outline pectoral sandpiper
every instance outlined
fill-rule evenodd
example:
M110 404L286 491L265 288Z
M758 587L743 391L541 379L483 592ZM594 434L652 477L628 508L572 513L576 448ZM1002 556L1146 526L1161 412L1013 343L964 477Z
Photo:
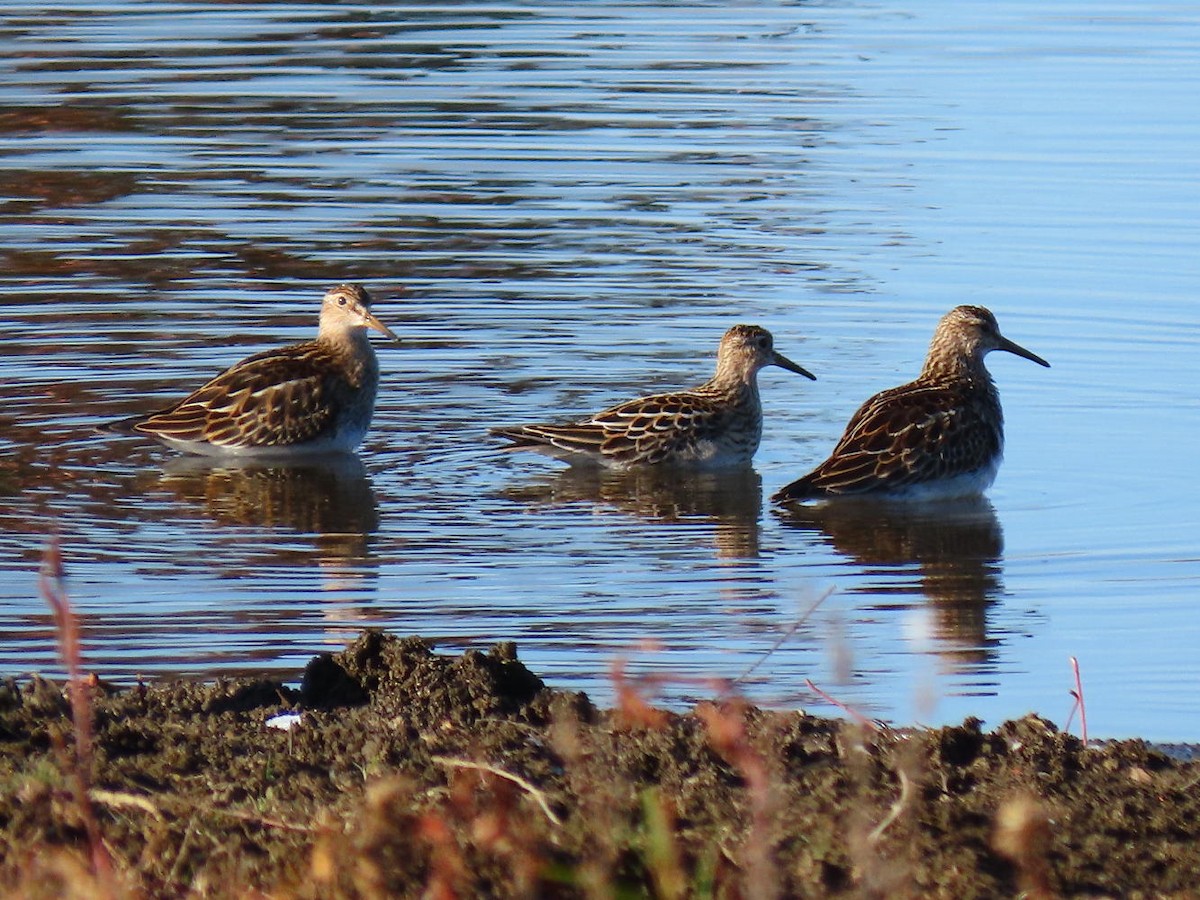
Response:
M105 425L103 430L150 436L167 445L195 454L272 457L352 451L362 441L371 420L379 381L379 366L366 331L371 328L398 342L399 338L370 312L371 297L362 286L345 283L327 292L322 303L316 339L256 354L231 367L182 400L149 415L131 417Z
M493 429L491 433L514 441L508 449L528 449L547 454L572 463L622 469L647 465L668 464L712 468L748 464L759 446L762 429L762 409L757 384L757 372L772 364L815 380L811 373L774 350L772 334L759 326L735 325L724 335L718 348L716 373L709 381L692 390L653 395L631 400L570 424L537 424Z
M875 495L909 499L944 499L981 493L994 481L1003 454L1003 415L997 391L983 360L991 350L1004 350L1048 367L1050 363L1002 336L992 312L977 306L958 306L943 317L935 331L922 372L915 381L874 395L856 411L829 458L807 475L778 491L772 499L781 504L838 496Z

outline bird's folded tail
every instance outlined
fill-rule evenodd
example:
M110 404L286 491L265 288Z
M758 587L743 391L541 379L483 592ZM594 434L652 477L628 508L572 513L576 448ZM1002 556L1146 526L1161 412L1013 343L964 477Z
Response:
M491 428L490 433L496 436L506 438L514 443L505 449L521 449L553 447L571 452L586 453L599 452L606 437L602 429L590 424L566 425L529 425Z
M787 485L772 495L771 501L777 504L789 504L826 496L827 492L816 487L813 483L811 475L807 475Z
M99 433L127 435L134 435L138 433L136 426L145 420L146 416L138 415L112 421L108 421L100 423L94 426L94 430Z

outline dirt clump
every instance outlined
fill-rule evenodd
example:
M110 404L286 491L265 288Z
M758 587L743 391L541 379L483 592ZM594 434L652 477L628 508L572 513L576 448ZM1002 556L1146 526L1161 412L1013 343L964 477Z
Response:
M0 681L0 881L9 896L241 897L264 891L274 897L818 897L1193 896L1200 874L1200 764L1175 760L1137 740L1090 747L1033 715L985 733L977 721L935 730L900 731L755 708L730 695L681 714L657 710L625 694L616 710L597 709L581 694L550 690L521 664L512 645L454 656L437 655L427 641L367 632L345 651L312 660L298 691L268 680L162 683L122 690L88 687L94 736L89 771L82 772L65 688L41 679ZM267 722L284 710L302 711L299 723L286 730Z

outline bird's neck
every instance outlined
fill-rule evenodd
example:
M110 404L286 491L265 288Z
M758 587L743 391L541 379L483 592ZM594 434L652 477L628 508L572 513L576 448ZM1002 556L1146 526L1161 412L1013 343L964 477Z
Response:
M320 330L318 340L340 363L348 380L353 384L360 385L378 380L378 362L366 330L362 328L345 329L341 328Z
M990 384L991 378L983 362L983 354L978 353L957 351L935 344L930 348L920 376L921 381L938 382L957 380L968 380L979 381Z
M365 328L348 328L337 325L330 326L321 325L318 332L318 341L331 348L335 348L344 353L359 353L372 352L369 338Z
M718 369L713 377L698 389L699 393L704 393L725 399L741 402L752 401L758 397L757 379L752 375L747 379L743 372Z

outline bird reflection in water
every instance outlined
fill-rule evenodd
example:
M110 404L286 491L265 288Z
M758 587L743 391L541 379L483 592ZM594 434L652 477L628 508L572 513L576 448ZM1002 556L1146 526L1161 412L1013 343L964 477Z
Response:
M312 536L312 543L275 540L246 541L243 533L224 548L226 562L239 553L248 554L243 563L258 570L267 567L302 568L316 564L321 574L321 592L332 602L321 609L338 642L357 633L367 616L348 600L374 588L379 566L370 553L370 536L378 530L380 520L375 495L362 461L354 454L335 454L299 460L267 463L198 457L179 457L168 461L158 483L185 505L197 507L219 524Z
M682 471L669 468L622 471L575 467L548 478L505 490L502 496L525 503L559 506L591 503L649 522L667 524L712 525L712 540L717 560L754 559L758 557L762 500L761 476L749 466L724 472Z
M798 507L780 515L785 525L815 535L821 542L860 565L869 577L885 579L864 588L872 593L924 597L930 603L937 652L957 672L976 671L993 660L996 641L987 635L987 611L1003 592L1002 566L1003 532L993 507L986 498L976 496L955 500L912 503L848 499L819 505Z

